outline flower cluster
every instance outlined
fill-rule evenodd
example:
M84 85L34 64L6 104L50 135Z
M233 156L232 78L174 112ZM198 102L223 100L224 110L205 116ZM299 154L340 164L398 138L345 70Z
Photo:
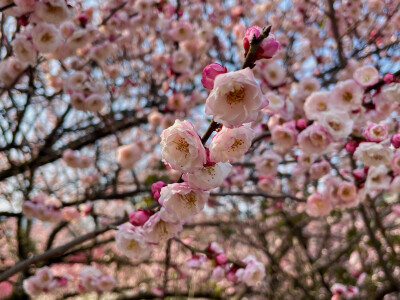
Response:
M48 266L41 268L36 271L35 275L28 278L23 281L23 287L26 292L32 297L38 296L43 293L47 293L60 287L65 286L68 282L68 277L62 276L60 277L54 276L52 271Z

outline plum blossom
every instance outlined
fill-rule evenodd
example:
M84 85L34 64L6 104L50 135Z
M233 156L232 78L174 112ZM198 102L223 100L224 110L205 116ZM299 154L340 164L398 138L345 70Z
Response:
M184 41L185 40L191 39L193 35L193 27L189 21L181 19L182 20L180 20L174 24L173 28L169 32L171 36L175 41L180 42Z
M70 12L64 0L45 0L38 2L36 8L35 13L39 18L48 23L56 24L57 25L67 20L70 16Z
M364 142L359 145L354 153L354 157L359 160L363 162L367 166L375 166L384 165L389 166L393 155L392 150L380 143Z
M364 129L363 134L365 138L366 138L368 142L381 142L387 139L388 137L388 129L386 124L381 124L369 123L367 127Z
M174 236L180 231L182 230L182 224L175 221L171 222L171 216L166 211L164 207L161 210L152 215L148 221L144 224L143 229L143 235L146 242L150 244L158 244L165 241ZM173 195L175 200L180 197L177 195ZM191 197L195 194L191 194L187 197ZM182 210L183 214L184 213L189 211ZM201 201L204 199L193 199ZM201 193L207 193L206 191ZM197 205L201 205L199 202Z
M140 231L135 227L129 223L124 223L118 227L115 237L117 249L127 256L134 259L141 260L147 257L150 253L148 244L146 245L144 237Z
M353 77L356 82L363 87L368 87L376 84L379 80L379 73L377 69L375 67L371 66L364 66L355 70Z
M205 190L210 190L219 187L227 176L228 176L230 172L232 167L230 163L224 162L220 162L209 166L204 166L201 170L196 171L192 174L188 173L183 175L182 178L192 187L196 189Z
M348 80L337 83L333 89L331 93L332 100L335 105L340 109L347 108L348 111L356 110L360 108L362 103L363 95L364 92L362 87L357 84L354 80Z
M54 289L58 286L58 279L54 276L52 271L49 267L45 266L46 267L41 268L36 271L35 275L28 278L23 281L23 287L26 293L32 297L38 296L42 293L47 293ZM63 278L67 279L66 277Z
M213 138L209 147L210 153L210 157L211 161L218 162L232 162L241 158L248 150L254 137L254 130L247 126L239 126L241 127L231 128L223 127L221 131L216 134Z
M185 182L186 183L178 183L170 184L163 188L161 190L159 202L165 209L165 212L168 216L169 220L176 222L181 222L189 219L197 214L202 211L207 201L208 201L209 193L201 190L193 189L189 184Z
M347 112L336 110L321 113L318 117L318 122L330 135L336 141L345 139L352 131L353 127L353 120L349 118L349 116Z
M332 141L332 138L325 128L319 125L313 124L307 128L299 134L297 140L301 149L308 154L321 154L325 153L330 150L328 148Z
M326 91L317 91L319 92L314 92L309 96L307 97L304 105L304 109L307 119L312 120L316 120L320 117L319 116L321 113L329 111L332 107L331 99L330 97L330 93Z
M160 144L162 148L161 153L164 160L166 162L174 169L184 172L193 172L201 169L206 162L206 152L196 131L191 123L186 120L184 121L176 120L173 125L161 133L161 140Z
M12 42L12 44L13 50L16 56L20 61L28 64L33 65L36 63L37 55L37 53L32 42L27 39L27 37L21 34L17 34L15 38Z
M55 51L61 43L61 35L59 30L52 24L42 22L35 26L31 31L33 44L38 51L42 53L47 53Z
M255 163L256 169L259 175L268 175L272 174L273 175L277 173L277 169L279 164L282 160L282 157L274 151L268 150L263 153L262 156L257 157L254 159Z
M331 211L333 207L331 201L318 192L314 192L312 195L307 198L306 210L307 214L313 217L319 217L328 215Z
M249 68L242 70L218 75L215 80L213 89L206 101L205 113L209 115L213 115L216 122L221 122L224 126L232 128L240 126L244 123L255 121L260 110L264 108L269 103L262 94L259 86L255 80L253 73Z
M272 140L274 143L274 149L279 152L286 152L289 150L296 144L298 132L296 130L294 122L287 122L282 125L278 125L274 126L271 130L271 136Z
M243 261L246 265L246 266L243 270L243 268L238 269L235 274L239 280L245 283L246 285L251 286L256 286L256 284L264 279L265 275L265 268L263 264L261 262L257 261L255 257L251 255L248 255Z
M368 192L374 192L382 190L386 190L390 187L390 183L391 179L388 173L389 170L383 165L382 164L378 166L371 166L368 171L367 178L365 183L365 187Z
M357 204L357 188L354 183L344 181L340 183L337 193L337 195L339 199L339 203L340 205L344 205L345 207L354 206Z
M286 77L286 72L285 70L279 63L275 62L271 62L267 64L267 66L262 70L262 74L265 79L268 83L269 85L273 86L277 86L281 85L284 81Z
M79 273L80 277L80 284L83 288L85 292L97 291L102 292L108 292L112 290L116 284L116 280L112 276L108 275L103 275L101 271L96 268L92 266L84 266Z
M172 58L172 70L177 73L184 73L189 71L189 68L192 62L192 58L190 54L188 52L180 50L178 50L173 53Z

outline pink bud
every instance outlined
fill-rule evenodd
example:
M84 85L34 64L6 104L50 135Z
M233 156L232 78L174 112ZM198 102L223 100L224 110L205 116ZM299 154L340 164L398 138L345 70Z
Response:
M256 59L264 59L262 58L268 59L273 57L277 52L280 48L280 43L275 39L274 35L270 34L269 36L262 41L256 53ZM262 28L258 26L252 26L247 29L245 36L243 40L243 44L245 52L245 57L250 49L250 45L253 38L258 38L262 32Z
M355 179L359 181L364 179L366 174L365 174L364 170L357 169L352 172Z
M351 140L346 143L345 148L347 151L348 152L352 154L353 153L354 153L357 148L359 144L358 142L354 140Z
M143 209L139 209L139 210L132 212L129 215L129 221L132 225L137 226L141 226L145 224L150 217L151 216L151 212L147 210Z
M224 67L217 63L213 63L211 64L206 66L203 70L202 75L202 79L201 81L204 87L208 89L213 89L214 85L214 81L217 76L221 74L227 73L227 71L226 67Z
M222 253L218 254L215 258L216 264L218 265L222 265L227 263L227 257L225 253Z
M383 79L386 84L387 84L391 83L395 81L395 76L393 74L389 73L383 76L385 77Z
M392 145L396 148L400 148L400 133L398 133L394 134L391 138L391 141Z
M304 130L307 126L307 121L304 119L300 119L296 121L296 127L299 131Z
M82 27L85 27L88 21L88 19L89 19L87 14L85 13L81 13L78 17L78 19Z
M160 181L153 183L151 187L152 192L154 200L155 200L157 203L160 197L160 193L162 188L166 186L167 186L163 181Z

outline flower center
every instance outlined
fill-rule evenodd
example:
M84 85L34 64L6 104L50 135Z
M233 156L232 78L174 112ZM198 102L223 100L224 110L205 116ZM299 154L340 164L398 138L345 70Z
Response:
M229 91L226 96L227 102L229 105L236 104L243 102L245 95L245 91L244 87L240 86L242 87L236 88L238 87L234 87L233 90Z
M50 41L52 40L52 36L48 33L46 33L41 37L41 41L45 43Z
M137 243L136 241L132 239L128 244L127 247L128 250L132 250L136 247Z
M230 151L234 151L238 149L238 148L244 144L244 142L240 139L235 139L234 142L230 148L229 152Z
M339 131L341 129L341 125L338 123L333 121L329 121L331 122L328 122L329 126L336 131Z
M176 144L176 150L180 151L185 153L185 156L186 158L189 153L189 145L185 139L183 138L181 138L176 141L172 142Z
M344 92L342 97L344 101L349 102L353 99L353 97L352 93L351 93L347 91L345 92Z
M326 109L327 108L325 103L323 102L318 102L317 107L318 111L325 111Z
M192 191L189 193L184 195L180 194L179 195L182 200L189 206L195 206L196 202L196 197L194 192Z

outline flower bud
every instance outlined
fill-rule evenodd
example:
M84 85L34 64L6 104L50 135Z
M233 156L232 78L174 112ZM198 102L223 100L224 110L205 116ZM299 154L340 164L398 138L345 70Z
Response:
M391 83L395 81L395 76L393 74L389 73L383 76L385 77L383 79L386 84L387 84Z
M307 121L304 119L300 119L296 121L296 129L300 130L298 131L304 130L307 126Z
M351 140L347 142L345 146L346 151L352 154L353 153L354 153L358 146L360 144L354 140Z
M154 200L155 200L157 203L160 197L160 193L162 188L166 186L167 186L163 181L160 181L153 183L151 187L152 192Z
M147 210L143 209L137 209L139 210L130 213L129 216L129 221L132 225L136 226L140 226L144 225L151 215L151 212Z
M217 63L213 63L211 64L206 66L203 70L202 75L202 79L201 81L204 87L208 89L213 89L214 85L214 81L217 76L221 74L227 73L227 71L226 67L224 67Z
M216 264L218 265L222 265L227 263L227 257L225 253L222 253L218 254L215 258Z
M391 141L392 145L396 148L400 148L400 133L398 133L394 134L391 138Z
M274 35L270 34L269 36L262 41L256 53L256 59L269 59L273 57L277 52L280 48L280 43L275 39ZM258 38L262 32L262 28L258 26L252 26L247 29L245 36L243 40L243 44L245 51L245 55L246 57L249 50L251 42L253 38Z

